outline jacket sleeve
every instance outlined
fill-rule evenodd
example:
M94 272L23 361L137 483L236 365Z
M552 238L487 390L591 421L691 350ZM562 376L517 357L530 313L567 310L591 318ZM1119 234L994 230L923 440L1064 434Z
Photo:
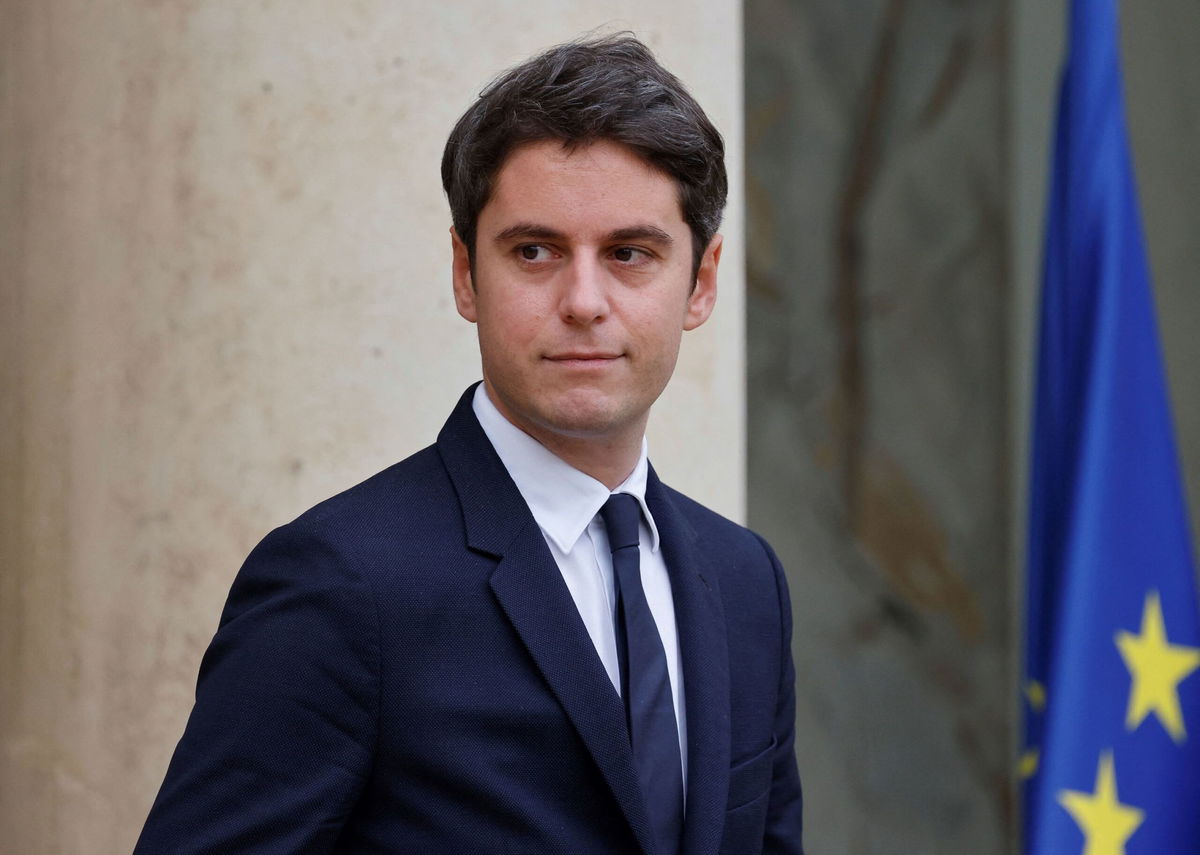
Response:
M351 559L297 522L272 532L249 556L233 584L218 630L202 660L193 709L135 850L135 855L323 853L333 851L340 831L370 773L378 723L379 648L378 620L374 599Z
M801 838L802 830L802 791L794 748L795 724L795 674L791 650L792 630L791 606L786 578L779 560L769 545L760 538L772 564L777 586L782 631L781 670L774 729L776 746L763 849L764 855L803 855Z

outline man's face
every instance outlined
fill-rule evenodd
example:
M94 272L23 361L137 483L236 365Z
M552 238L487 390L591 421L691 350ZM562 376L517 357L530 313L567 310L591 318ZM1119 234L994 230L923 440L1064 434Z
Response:
M478 218L473 267L464 243L454 234L454 291L459 314L477 324L485 385L492 400L510 421L553 449L565 438L618 444L641 440L650 407L663 390L675 367L681 335L706 321L714 304L721 237L712 238L693 280L692 235L682 216L676 182L618 143L601 141L568 153L558 141L541 141L517 147L498 172L491 197Z

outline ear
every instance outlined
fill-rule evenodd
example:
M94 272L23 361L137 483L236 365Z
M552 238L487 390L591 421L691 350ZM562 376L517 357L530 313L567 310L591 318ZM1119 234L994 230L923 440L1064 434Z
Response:
M697 328L709 318L715 305L717 290L717 273L724 238L719 234L715 234L703 252L692 290L688 300L683 329L690 330Z
M470 254L466 245L452 226L450 232L452 243L452 277L453 291L457 310L463 318L473 323L477 321L476 296L471 269Z

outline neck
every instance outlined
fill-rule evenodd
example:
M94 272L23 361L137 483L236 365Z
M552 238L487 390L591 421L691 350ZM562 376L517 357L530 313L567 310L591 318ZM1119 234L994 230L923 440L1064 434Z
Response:
M641 436L630 442L613 442L591 438L564 437L554 433L525 431L563 461L599 481L611 490L626 480L634 469L641 454Z

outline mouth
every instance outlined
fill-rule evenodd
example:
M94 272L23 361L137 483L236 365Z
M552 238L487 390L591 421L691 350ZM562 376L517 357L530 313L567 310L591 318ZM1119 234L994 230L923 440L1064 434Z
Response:
M567 367L599 367L610 364L621 358L623 354L601 351L568 351L544 356L547 361Z

